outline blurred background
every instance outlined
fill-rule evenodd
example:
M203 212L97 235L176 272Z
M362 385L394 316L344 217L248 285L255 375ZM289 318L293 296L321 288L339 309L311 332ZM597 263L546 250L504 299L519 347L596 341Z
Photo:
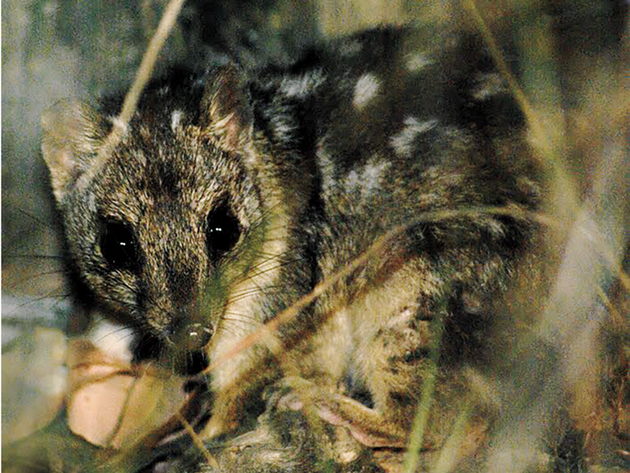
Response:
M40 117L43 110L63 98L72 97L91 102L102 96L125 90L130 84L147 45L167 4L167 0L6 0L2 2L2 296L3 344L36 318L38 324L61 326L69 311L61 274L60 229L40 148ZM628 123L617 119L627 114L627 94L619 93L618 73L628 65L627 1L623 0L480 0L475 2L488 22L511 28L522 53L531 57L533 63L546 65L525 72L524 88L564 135L564 164L574 182L579 201L593 191L593 177L603 169L612 174L627 171L627 167L606 167L606 146L617 146L627 160L627 143L623 138ZM173 64L200 65L235 61L247 67L291 63L312 43L382 23L455 22L469 28L472 22L464 1L448 0L238 0L230 1L188 0L159 58L156 74ZM627 374L606 373L620 405L628 403ZM612 357L627 369L628 343L626 325L617 336ZM625 439L630 438L627 413L625 418L615 417L616 431L625 430ZM603 290L624 300L624 289L609 282ZM618 188L621 202L614 212L627 210L627 186ZM581 401L587 416L593 396ZM623 326L626 312L621 311L616 320ZM601 356L597 343L589 355ZM595 421L612 422L610 414ZM616 228L615 232L625 234L627 247L627 230ZM555 471L587 471L568 468Z

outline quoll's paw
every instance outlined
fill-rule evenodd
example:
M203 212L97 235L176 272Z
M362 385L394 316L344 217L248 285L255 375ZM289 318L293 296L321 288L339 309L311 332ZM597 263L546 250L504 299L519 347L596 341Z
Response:
M370 408L352 398L338 393L331 389L321 388L307 380L296 377L289 377L284 380L283 385L292 389L279 399L278 404L288 409L311 412L330 425L344 427L360 443L368 447L383 447L402 448L406 446L407 440L407 434L400 427L389 421L378 411Z
M307 381L298 378L278 383L267 390L265 412L259 417L253 430L232 439L215 439L205 444L208 451L213 457L213 463L203 460L195 469L200 473L284 473L294 471L313 473L328 471L351 473L382 473L387 472L372 458L372 452L354 440L343 427L329 424L305 407L305 403L299 400L294 389L289 386L290 383L299 384L302 389L313 386ZM180 465L182 471L191 471L190 464L185 462ZM202 457L196 456L197 462Z

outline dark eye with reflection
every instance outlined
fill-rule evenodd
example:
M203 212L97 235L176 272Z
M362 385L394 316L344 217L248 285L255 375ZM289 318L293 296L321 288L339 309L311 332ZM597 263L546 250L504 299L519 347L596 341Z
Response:
M140 261L140 251L136 236L128 224L117 220L105 220L102 225L100 239L100 246L103 257L107 263L112 269L121 270L136 270Z
M239 221L226 203L222 203L212 210L207 219L206 228L206 243L209 255L213 259L219 258L234 247L240 238L241 228Z

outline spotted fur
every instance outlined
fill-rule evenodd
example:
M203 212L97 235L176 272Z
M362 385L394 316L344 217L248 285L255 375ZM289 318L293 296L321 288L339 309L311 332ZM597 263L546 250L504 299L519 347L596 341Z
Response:
M303 59L284 69L268 68L251 74L230 66L209 69L204 75L180 72L153 83L146 91L123 139L99 170L90 168L120 106L120 98L102 102L96 109L73 103L62 104L44 116L44 153L66 229L71 261L99 304L136 331L153 357L172 352L185 357L190 326L198 324L212 336L203 349L210 363L221 362L211 374L215 405L204 435L207 440L230 430L241 421L243 401L256 395L253 387L283 374L310 381L323 419L347 427L360 442L372 446L404 446L429 355L436 343L436 326L444 326L446 352L455 354L448 363L460 364L484 351L476 333L497 315L500 297L521 254L531 242L532 222L523 219L489 214L437 216L432 212L500 206L534 210L539 200L538 176L523 115L478 36L444 36L390 27L367 31L308 52ZM372 247L378 239L396 227L402 230L380 251L254 348L232 354L239 343ZM132 269L112 269L103 256L102 227L110 220L126 223L137 241L137 261ZM238 241L226 253L216 257L207 227L210 214L223 206L239 221ZM467 350L447 349L469 340ZM89 182L80 181L91 170Z

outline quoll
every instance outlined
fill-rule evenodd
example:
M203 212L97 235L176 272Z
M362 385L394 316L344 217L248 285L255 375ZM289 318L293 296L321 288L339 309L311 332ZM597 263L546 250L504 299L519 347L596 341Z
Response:
M441 339L441 363L456 382L456 368L485 355L484 329L499 314L501 298L522 255L533 244L535 223L523 216L541 203L540 172L523 113L478 35L380 26L311 50L291 66L244 71L233 65L209 68L201 73L177 70L147 86L121 141L104 160L96 159L121 105L122 97L101 100L95 107L75 102L60 103L43 116L43 151L65 229L71 271L94 305L133 330L135 359L155 358L178 370L192 372L221 359L208 376L214 407L201 437L209 441L238 427L250 402L268 384L281 378L315 403L317 413L328 423L347 427L354 438L366 446L404 447L432 350ZM242 341L345 268L347 274L256 346L233 353ZM352 271L349 265L379 242L381 246Z

